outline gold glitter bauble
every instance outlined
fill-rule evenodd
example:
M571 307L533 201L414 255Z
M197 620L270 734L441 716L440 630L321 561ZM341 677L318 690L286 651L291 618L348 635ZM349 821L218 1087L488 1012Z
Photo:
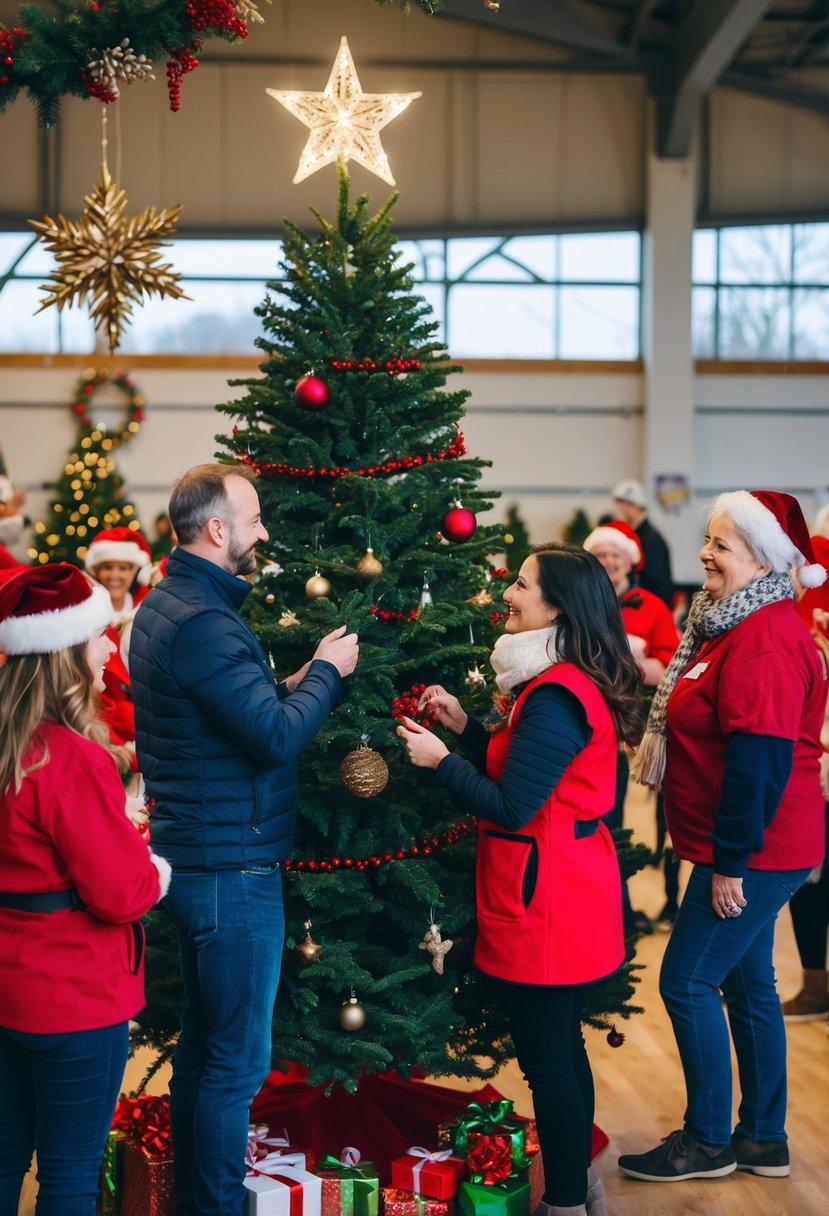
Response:
M85 208L77 221L69 221L60 213L55 220L48 215L41 221L29 221L44 246L55 255L57 265L42 289L48 293L38 312L54 304L60 312L65 306L90 300L89 311L95 326L105 329L110 352L114 351L132 314L134 304L143 304L145 295L190 299L177 284L179 278L155 247L175 234L180 206L160 211L151 206L135 217L124 216L127 200L125 191L112 181L107 166L103 163L101 180L90 194L84 197Z
M352 1032L359 1030L364 1026L366 1019L366 1010L359 1002L356 997L351 997L348 1001L342 1004L338 1012L338 1019L343 1029Z
M348 791L357 797L368 798L378 795L385 787L389 779L389 771L386 762L379 753L368 747L361 747L346 756L340 765L339 774L341 782Z
M313 599L330 596L331 586L329 580L316 571L314 575L306 582L305 588L306 594L309 599Z
M310 933L311 925L310 920L303 923L306 930L306 935L302 942L297 945L296 948L306 962L318 961L321 952L322 946L313 940Z
M356 568L362 579L367 582L373 581L378 578L383 574L384 568L381 562L374 556L374 552L372 548L368 547L366 553L357 564Z

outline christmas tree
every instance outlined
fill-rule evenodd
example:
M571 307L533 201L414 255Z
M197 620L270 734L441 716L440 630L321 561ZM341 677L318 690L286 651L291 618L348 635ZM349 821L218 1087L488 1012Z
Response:
M466 455L460 423L467 392L446 387L458 368L448 363L426 303L414 293L410 267L401 264L389 221L395 195L372 217L362 196L352 204L342 168L336 222L315 213L319 228L312 236L286 221L285 282L272 284L258 313L263 321L261 377L236 382L247 390L241 399L218 408L236 419L230 435L218 437L230 454L256 471L263 519L270 533L266 563L248 600L250 619L279 677L299 669L324 633L344 622L360 636L360 664L344 685L342 699L302 761L295 851L285 867L286 945L274 1022L274 1057L307 1065L311 1085L356 1087L360 1075L394 1068L405 1077L416 1067L431 1075L492 1076L512 1051L504 1019L490 1006L472 965L474 922L474 830L427 774L410 766L395 731L401 712L417 718L418 689L433 681L459 692L471 713L486 714L493 690L480 670L500 627L508 572L491 568L489 555L503 549L502 529L475 520L496 496L477 485L486 462ZM138 1040L167 1047L176 1033L169 970L170 937L150 933L149 1004ZM629 1014L630 974L627 970L595 1001L594 1017L609 1009Z
M33 542L27 553L33 562L67 561L82 567L89 541L101 530L121 526L140 529L134 505L124 498L124 482L115 465L114 452L137 434L143 417L144 399L127 373L89 370L81 376L75 390L71 409L78 419L79 429L60 478L56 482L47 520L35 523ZM99 387L110 384L128 398L125 422L111 429L92 419L92 399Z
M504 549L506 565L512 576L516 575L531 549L530 538L525 524L519 512L517 504L512 504L507 510L505 520Z

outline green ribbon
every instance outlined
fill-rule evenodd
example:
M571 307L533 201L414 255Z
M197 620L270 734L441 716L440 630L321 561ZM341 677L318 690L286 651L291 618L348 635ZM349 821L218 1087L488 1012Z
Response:
M470 1103L452 1129L452 1143L455 1154L463 1158L467 1156L469 1135L473 1132L480 1132L484 1134L503 1134L509 1136L512 1143L513 1164L518 1168L523 1168L528 1164L525 1149L525 1128L524 1124L512 1118L513 1104L512 1100L502 1099L483 1103Z
M510 1178L494 1184L483 1184L468 1182L461 1183L458 1195L458 1206L462 1216L522 1216L527 1210L530 1189L528 1183L521 1178Z
M378 1207L379 1182L376 1170L371 1162L348 1167L338 1157L326 1156L317 1164L317 1173L321 1175L324 1170L334 1174L341 1184L341 1203L340 1216L377 1216Z

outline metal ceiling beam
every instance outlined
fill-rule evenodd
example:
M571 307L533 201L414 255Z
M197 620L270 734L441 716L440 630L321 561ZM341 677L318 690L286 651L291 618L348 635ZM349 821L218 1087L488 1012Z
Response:
M785 104L794 106L829 116L829 94L810 89L781 84L768 78L745 72L728 71L723 74L718 82L720 86L746 92Z
M632 18L626 37L627 45L633 49L637 46L643 29L658 1L659 0L639 0L635 13Z
M698 0L675 35L675 64L669 78L671 92L658 98L657 137L657 152L660 157L680 158L689 156L693 131L701 100L713 86L771 5L772 0Z
M614 57L628 54L628 48L602 34L570 7L566 0L503 0L499 11L489 10L481 0L445 0L443 9L434 16L439 19L453 19L484 26L491 31L528 37L538 41L575 50Z

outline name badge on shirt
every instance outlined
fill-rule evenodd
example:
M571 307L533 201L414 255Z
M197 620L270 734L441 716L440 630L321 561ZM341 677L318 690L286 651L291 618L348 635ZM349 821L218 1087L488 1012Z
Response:
M710 663L703 661L703 662L699 662L684 675L683 679L696 680L705 672Z

